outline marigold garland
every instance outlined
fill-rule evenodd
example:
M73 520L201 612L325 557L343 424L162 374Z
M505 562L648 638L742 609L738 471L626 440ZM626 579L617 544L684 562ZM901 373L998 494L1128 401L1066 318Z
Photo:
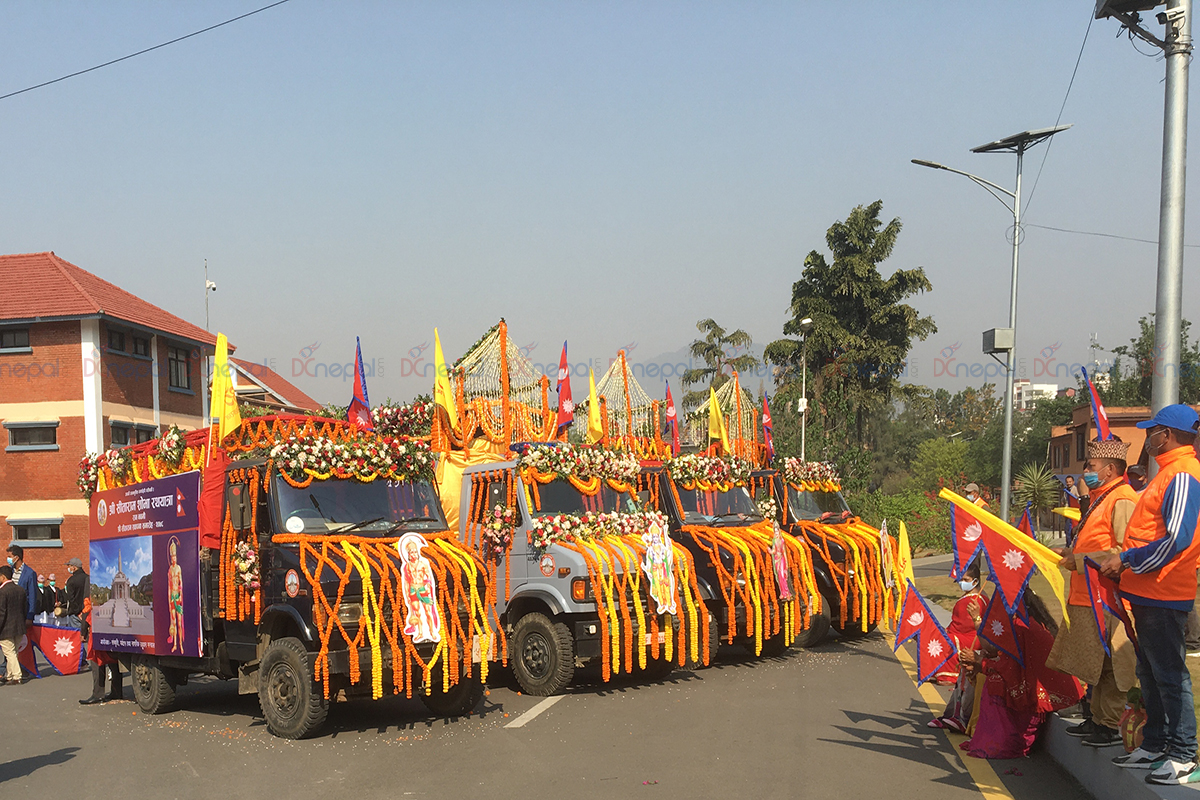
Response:
M691 454L673 458L664 463L670 478L689 490L698 486L707 491L715 489L721 491L735 485L744 485L749 481L753 465L748 461L735 457L725 458L714 456Z
M806 491L840 491L841 486L836 467L830 462L820 462L802 461L798 458L790 457L784 459L781 472L785 482Z

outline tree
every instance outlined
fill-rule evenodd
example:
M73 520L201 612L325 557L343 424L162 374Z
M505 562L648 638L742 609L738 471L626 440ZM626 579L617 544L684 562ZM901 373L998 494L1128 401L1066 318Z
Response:
M1014 510L1021 510L1027 503L1031 509L1032 524L1035 532L1043 512L1055 507L1062 493L1061 486L1051 470L1043 463L1030 462L1025 465L1016 476L1013 495L1016 506Z
M1139 335L1130 339L1130 344L1113 347L1114 363L1109 372L1110 379L1107 387L1097 386L1105 405L1120 406L1144 406L1150 404L1152 378L1172 367L1163 363L1161 355L1155 344L1155 330L1154 313L1139 318ZM1200 404L1200 341L1192 342L1189 335L1191 323L1183 318L1180 328L1179 403ZM1123 369L1123 358L1131 365L1128 369Z
M705 367L694 367L685 371L681 381L685 387L707 382L705 389L686 392L682 400L685 410L693 410L708 401L709 389L718 389L730 378L732 371L744 372L754 369L760 365L759 359L749 352L737 353L752 344L752 337L742 329L728 332L711 318L699 321L696 328L706 336L692 342L689 349L690 355L704 363Z
M805 259L801 278L794 283L789 311L792 317L782 328L786 337L802 334L801 321L811 317L814 326L806 338L817 424L836 422L824 411L825 397L835 387L849 409L854 443L861 447L868 443L867 420L890 405L914 338L924 339L937 330L932 317L922 316L903 300L932 288L923 268L897 271L885 280L878 266L892 254L902 224L897 217L885 225L880 218L882 201L855 207L844 221L835 222L827 231L826 243L832 256L832 263L814 249ZM800 382L804 349L799 339L783 338L766 347L766 359L779 367L775 380L780 387Z
M965 472L968 449L967 443L948 438L936 437L922 442L917 448L917 453L912 465L912 479L915 489L926 492L936 491L946 484L957 484Z

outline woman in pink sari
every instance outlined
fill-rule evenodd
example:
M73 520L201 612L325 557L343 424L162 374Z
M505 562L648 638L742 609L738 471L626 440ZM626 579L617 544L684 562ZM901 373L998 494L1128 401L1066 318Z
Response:
M974 735L959 746L975 758L1006 759L1027 756L1048 713L1076 704L1084 692L1076 678L1046 667L1046 660L1054 641L1057 625L1033 590L1026 589L1024 602L1028 623L1016 616L1013 620L1013 631L1024 658L1023 665L1009 655L988 647L982 653L984 658L970 667L986 675L985 693L982 699Z

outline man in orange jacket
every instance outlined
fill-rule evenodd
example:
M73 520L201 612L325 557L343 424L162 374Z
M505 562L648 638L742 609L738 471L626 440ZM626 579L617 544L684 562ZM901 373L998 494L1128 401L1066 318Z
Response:
M1194 409L1182 404L1164 407L1152 419L1137 424L1148 431L1145 445L1160 469L1142 492L1127 524L1123 553L1107 557L1101 567L1105 575L1120 580L1120 594L1131 604L1139 646L1137 671L1147 715L1142 746L1129 754L1112 759L1120 767L1152 770L1145 780L1159 784L1185 784L1196 770L1196 721L1190 677L1185 662L1185 627L1197 590L1197 561L1200 554L1200 537L1195 536L1200 509L1200 465L1193 447L1200 421Z

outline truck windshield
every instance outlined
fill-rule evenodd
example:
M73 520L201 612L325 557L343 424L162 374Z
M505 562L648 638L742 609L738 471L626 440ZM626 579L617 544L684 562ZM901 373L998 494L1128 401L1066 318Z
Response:
M705 491L699 488L686 490L676 484L681 505L684 524L717 524L734 525L757 522L763 519L753 499L745 487L733 487L726 491Z
M368 483L352 480L313 480L309 486L297 490L280 477L276 475L274 491L282 527L286 532L319 534L345 532L352 528L354 533L364 535L380 535L401 526L413 530L443 530L447 528L436 492L430 482L407 482L378 480Z
M589 496L581 492L566 480L557 479L545 484L538 484L536 489L531 488L531 496L536 490L536 496L540 502L540 509L530 508L532 515L536 517L562 513L579 514L586 512L634 511L632 498L627 493L619 493L602 484L596 495Z
M840 492L821 491L815 492L800 490L788 485L789 512L795 519L840 522L850 517L852 513Z

